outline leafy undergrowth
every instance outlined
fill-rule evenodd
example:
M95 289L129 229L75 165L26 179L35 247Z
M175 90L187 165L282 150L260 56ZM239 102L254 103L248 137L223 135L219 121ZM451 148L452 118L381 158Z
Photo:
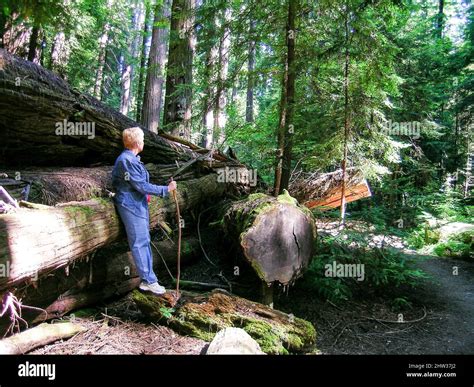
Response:
M417 287L421 280L429 278L423 271L417 268L415 259L399 250L392 248L382 248L373 246L373 233L345 230L335 236L324 236L320 238L317 248L317 252L300 284L305 289L333 302L338 302L350 300L355 296L372 294L388 296L392 301L395 308L409 305L406 289Z
M455 235L451 237L445 242L441 242L437 244L434 248L434 252L439 256L444 256L452 258L470 259L474 259L474 232L463 232L463 233Z
M437 256L461 259L474 259L474 229L469 230L453 231L447 234L445 229L449 229L450 225L460 225L466 228L471 225L467 223L447 223L442 226L436 226L430 227L426 224L411 231L408 235L407 241L410 247L417 249L420 253L427 254L436 254Z

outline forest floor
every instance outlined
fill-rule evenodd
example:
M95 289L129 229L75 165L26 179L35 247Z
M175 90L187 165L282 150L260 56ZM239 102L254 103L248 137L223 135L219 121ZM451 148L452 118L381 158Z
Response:
M298 282L285 292L275 290L275 308L312 322L317 330L317 348L321 354L474 354L474 262L422 255L406 251L431 278L421 280L418 287L396 290L411 302L401 310L393 310L393 296L361 293L350 300L335 304L310 293ZM197 339L181 336L166 327L147 323L129 295L112 302L74 313L74 318L89 329L64 342L59 342L34 350L33 354L203 354L209 344ZM184 268L181 279L209 282L218 282L220 274L230 279L235 262L228 262L227 267L210 265L205 259ZM257 287L251 285L250 290L235 291L238 295L258 301L260 296L251 291ZM162 272L157 275L166 284L167 272ZM218 251L208 251L209 256L215 261ZM457 267L458 275L453 275L453 267ZM398 322L402 316L404 323Z
M434 278L423 281L419 287L410 292L411 308L402 311L404 323L386 321L398 321L399 312L394 312L388 299L372 296L366 299L356 299L337 305L321 300L296 286L287 294L276 295L275 308L313 322L317 330L317 348L323 354L474 354L474 263L445 258L420 256L419 266ZM200 354L205 352L208 344L201 340L181 336L166 327L140 322L143 318L130 297L126 297L98 308L89 310L90 315L82 317L78 314L75 318L89 329L67 341L54 343L30 352L34 354ZM454 266L458 267L458 276L452 276Z

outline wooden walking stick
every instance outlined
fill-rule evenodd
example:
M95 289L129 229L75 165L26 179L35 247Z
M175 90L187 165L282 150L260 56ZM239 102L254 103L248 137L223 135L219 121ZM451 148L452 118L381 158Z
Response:
M176 214L178 225L178 242L177 263L177 267L176 288L177 298L179 298L179 293L180 271L180 267L181 245L181 222L180 211L177 197L176 193L176 189L172 191L172 194L176 208ZM171 183L173 181L173 177L171 177L170 179Z

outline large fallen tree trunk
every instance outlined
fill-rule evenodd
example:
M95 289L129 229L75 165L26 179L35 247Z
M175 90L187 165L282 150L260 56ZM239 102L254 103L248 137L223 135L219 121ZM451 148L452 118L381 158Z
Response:
M0 48L0 130L2 134L2 141L0 147L0 165L71 166L88 166L97 163L112 165L123 147L121 138L123 129L140 125L94 98L74 89L60 77L38 65L14 56ZM143 161L161 164L174 163L175 160L186 161L206 155L202 162L206 163L213 160L228 162L233 160L216 151L212 152L168 135L162 137L143 128L145 133L145 149L142 155Z
M29 168L27 169L19 168L15 170L2 170L3 175L0 179L0 185L7 189L10 194L17 200L25 200L34 203L49 205L54 205L61 203L75 201L85 201L97 197L108 197L107 192L112 191L111 178L112 166L102 166L104 167L84 168Z
M290 284L302 274L312 258L314 241L316 237L316 228L314 219L310 211L300 205L286 191L276 198L265 194L252 194L242 200L230 203L224 203L217 212L222 215L222 222L226 234L231 242L236 242L243 255L262 281L268 284L275 282L285 285Z
M84 202L73 202L54 207L43 206L39 209L21 209L9 214L0 215L0 270L5 271L0 278L0 291L19 283L68 265L80 258L89 255L99 248L125 237L123 228L112 201L108 199L94 199ZM196 207L200 203L223 196L227 185L218 182L215 174L211 174L198 179L181 182L177 196L180 208L184 210ZM174 216L176 210L174 202L168 198L153 197L149 205L150 211L150 227L153 228L166 219L167 215Z
M61 317L72 311L104 302L111 298L121 296L129 292L138 286L140 280L128 246L127 242L117 242L99 250L94 254L85 259L77 260L66 270L60 269L31 283L23 283L16 287L9 289L17 298L22 300L22 318L29 323L36 323ZM159 276L160 282L169 279L163 259L174 276L176 271L176 247L167 239L153 244L158 249L152 248L154 270ZM182 242L181 263L183 267L192 263L199 257L200 251L199 241L191 236L186 236ZM6 331L11 322L8 311L0 320L0 334ZM34 309L27 307L34 305Z
M0 185L7 189L10 194L17 200L25 200L35 203L50 205L74 201L84 201L99 197L108 197L109 193L113 191L111 177L113 166L100 166L87 168L75 167L35 167L0 170ZM163 165L147 164L146 168L150 174L150 180L155 184L166 185L170 177L174 175L179 168L176 164ZM173 178L177 181L188 180L204 176L209 173L200 173L197 169L186 171ZM235 194L245 190L243 184L239 187L234 183Z
M0 268L9 273L0 278L0 290L59 268L67 266L79 258L84 257L125 235L111 199L94 199L83 202L71 202L52 207L43 207L39 209L21 209L14 213L0 216ZM295 280L307 266L312 254L312 247L315 236L315 225L310 213L300 206L287 194L281 196L277 199L263 194L254 194L241 201L221 206L225 209L224 228L230 240L239 243L244 255L262 281L270 284L276 281L286 285ZM220 183L215 173L196 179L179 182L178 196L180 207L183 211L194 208L201 203L221 197L232 184ZM172 201L168 199L152 198L150 205L150 224L152 228L166 220L168 215L175 215L175 207Z
M111 213L104 210L111 203L105 202L97 207L81 207L82 202L75 206L68 205L31 211L36 221L29 220L31 231L14 235L24 235L23 240L12 240L13 245L3 244L4 251L13 247L16 259L2 259L2 266L8 268L8 274L1 279L2 289L9 288L27 305L31 305L45 309L45 313L30 311L29 316L37 322L57 317L76 309L127 293L138 285L139 281L126 241L110 245L93 253L99 244L99 238L105 234L85 233L94 225L108 230L109 241L113 239L112 234L117 231L118 225L112 226L116 218L106 228L107 222L90 222L90 218L97 219L98 213ZM301 208L286 193L278 198L269 197L263 194L251 195L248 199L231 204L222 205L226 208L223 224L228 236L239 246L261 280L269 283L275 281L285 284L289 283L302 273L311 258L311 249L315 231L313 221L308 211ZM36 223L45 221L44 212L53 218L58 210L61 217L76 214L70 218L74 231L82 236L75 245L81 252L82 259L77 259L78 251L73 255L68 244L57 236L52 240L47 231L52 222L45 222L45 227L39 227ZM153 248L155 267L163 266L160 255L169 263L173 274L176 250L170 242L164 241L158 245L159 256ZM183 240L183 263L196 254L199 242ZM162 200L161 206L152 206L152 225L161 219L162 214L173 210ZM0 216L0 222L9 219L6 224L12 225L11 219L13 214ZM37 281L24 282L38 273L44 273ZM23 226L26 219L14 217ZM29 240L31 245L25 250L22 246ZM45 254L36 251L41 244ZM57 248L47 249L48 242L52 247L56 242ZM77 257L69 261L66 256ZM27 234L31 238L36 234L36 239L28 239ZM36 241L37 245L32 245L31 241ZM188 199L188 204L194 201Z
M323 211L341 206L342 186L342 169L334 172L323 174L316 173L306 174L301 172L294 175L290 184L289 191L298 201L298 202L311 209L316 208ZM368 184L361 171L354 168L350 168L346 170L345 187L345 202L348 203L371 196L371 192Z
M210 342L219 330L229 327L241 328L257 341L263 352L270 354L280 354L297 353L314 351L316 332L312 324L304 320L270 308L266 306L230 294L224 291L218 289L206 294L197 294L183 291L177 301L175 292L169 292L162 297L158 297L134 291L132 296L142 312L151 320L160 324L168 326L179 333L199 338Z

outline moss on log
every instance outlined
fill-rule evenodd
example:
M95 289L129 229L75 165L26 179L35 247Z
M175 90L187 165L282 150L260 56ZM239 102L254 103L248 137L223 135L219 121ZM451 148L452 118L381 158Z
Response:
M218 331L227 327L234 327L241 328L257 341L264 352L268 354L281 354L309 352L313 351L316 338L316 330L310 322L228 293L219 288L209 293L201 294L182 292L180 298L176 301L176 292L168 292L163 297L158 297L135 290L133 292L133 297L140 310L151 320L160 324L168 326L179 333L202 339L210 342Z

